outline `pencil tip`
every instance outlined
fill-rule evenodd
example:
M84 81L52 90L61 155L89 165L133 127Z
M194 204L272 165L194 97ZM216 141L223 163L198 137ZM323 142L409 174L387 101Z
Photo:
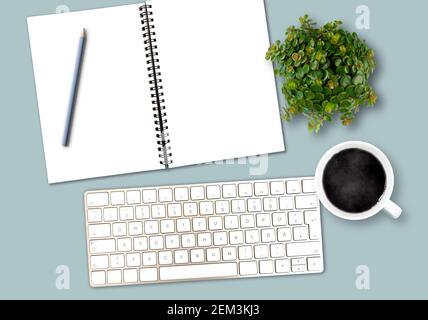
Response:
M86 28L83 28L82 35L83 36L85 37L86 35Z

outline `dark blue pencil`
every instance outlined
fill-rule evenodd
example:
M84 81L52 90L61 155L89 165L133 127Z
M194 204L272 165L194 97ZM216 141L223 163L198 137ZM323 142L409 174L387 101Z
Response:
M83 60L86 42L86 29L83 29L81 37L79 43L74 73L69 102L66 120L64 130L63 139L62 143L65 147L69 145L70 136L72 127L75 107L76 102L78 93L78 89Z

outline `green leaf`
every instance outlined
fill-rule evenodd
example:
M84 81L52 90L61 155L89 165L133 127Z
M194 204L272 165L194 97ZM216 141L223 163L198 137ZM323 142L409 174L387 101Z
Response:
M345 77L342 77L340 81L340 85L344 88L345 88L351 84L351 77L347 76L343 76Z
M363 76L359 75L356 75L353 79L352 81L354 85L358 85L363 83L364 81L364 80Z
M336 106L336 104L331 102L328 102L325 106L324 108L325 112L330 113L331 113L335 110Z
M311 100L315 98L315 94L311 91L310 90L306 90L304 93L306 99L307 99Z
M314 92L317 93L321 93L323 90L321 86L319 85L313 85L309 88Z

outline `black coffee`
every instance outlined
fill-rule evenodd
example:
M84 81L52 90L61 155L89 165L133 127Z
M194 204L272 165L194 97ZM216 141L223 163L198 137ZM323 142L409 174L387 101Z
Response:
M378 203L385 190L386 184L386 175L383 167L379 160L370 153L360 149L355 148L342 151L333 156L327 164L324 171L323 178L323 184L326 195L332 204L343 211L351 213L360 213L369 210Z

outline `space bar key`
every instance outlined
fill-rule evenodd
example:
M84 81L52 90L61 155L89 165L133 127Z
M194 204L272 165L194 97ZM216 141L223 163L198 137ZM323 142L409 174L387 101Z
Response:
M160 274L160 280L179 280L192 279L205 278L226 277L237 276L237 263L218 263L216 264L211 264L189 265L180 266L162 267L159 268Z

